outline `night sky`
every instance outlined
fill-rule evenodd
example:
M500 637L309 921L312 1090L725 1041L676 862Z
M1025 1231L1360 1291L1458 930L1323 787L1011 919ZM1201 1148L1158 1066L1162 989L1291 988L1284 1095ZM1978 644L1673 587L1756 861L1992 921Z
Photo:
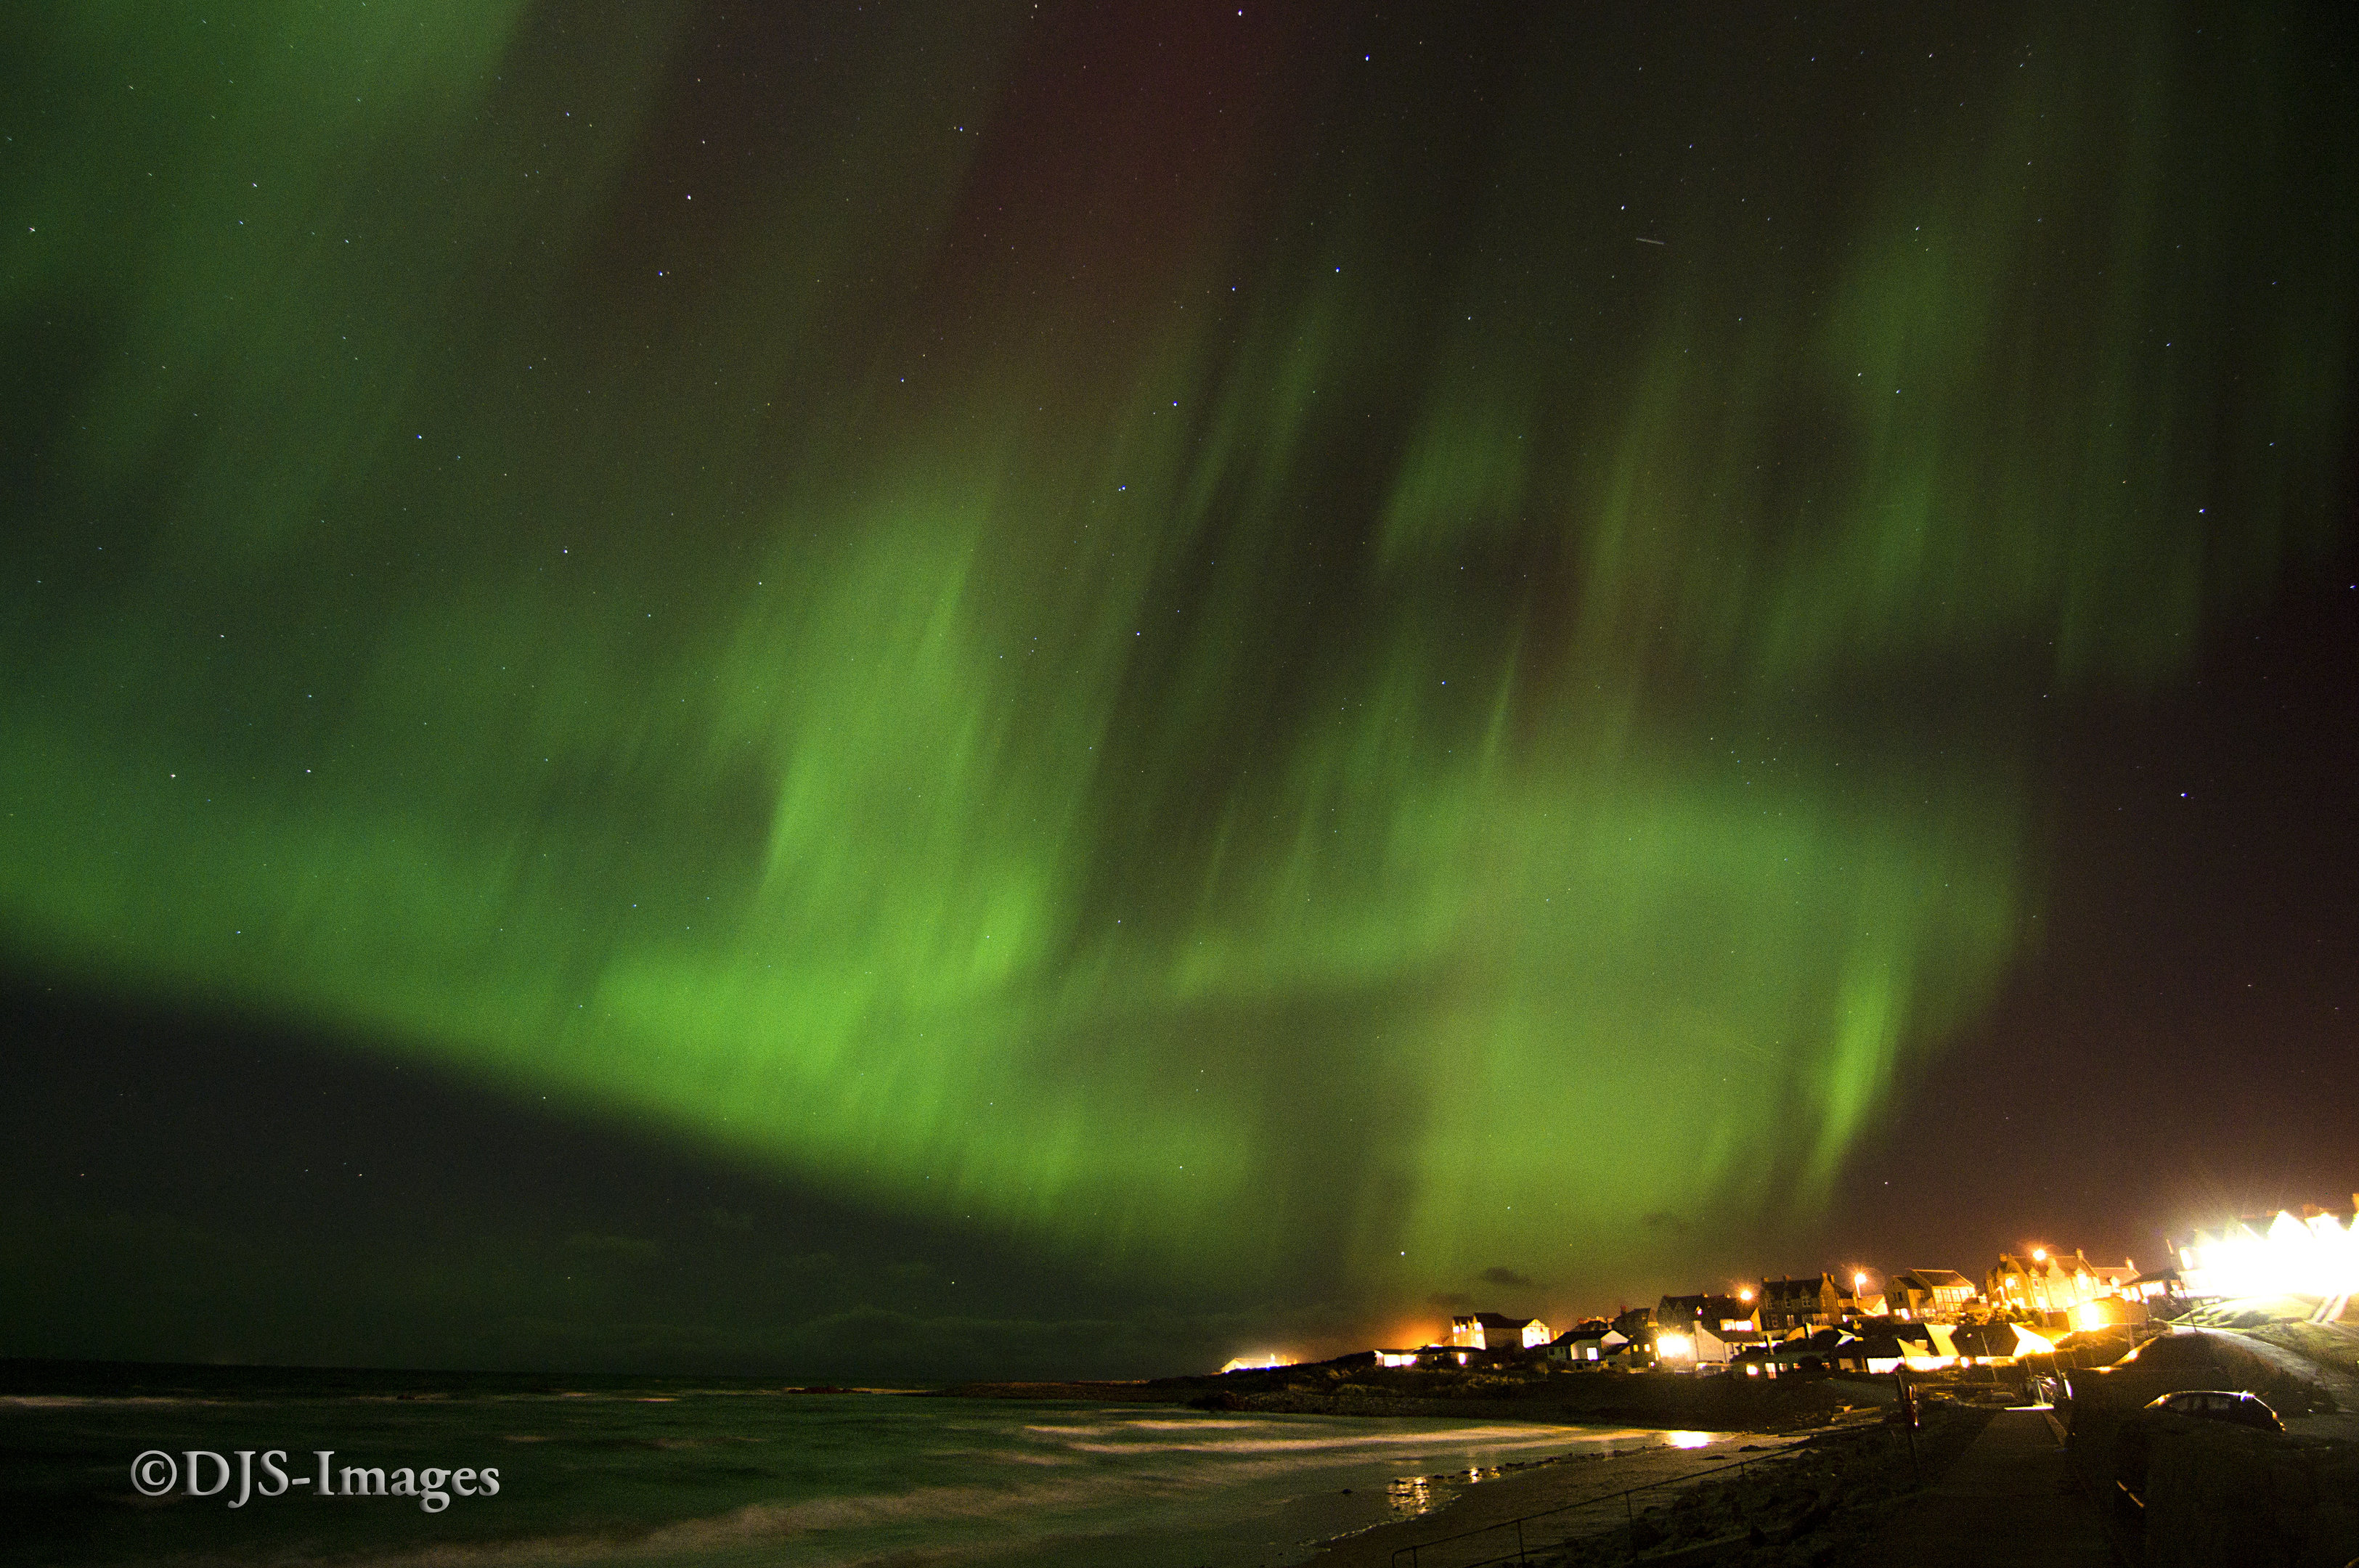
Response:
M0 931L8 1092L0 1098L0 1355L903 1377L1149 1374L1424 1337L1469 1304L1561 1317L1769 1271L1986 1264L2030 1238L2155 1265L2164 1231L2359 1188L2359 532L2353 525L2359 101L2353 24L2330 5L1918 6L417 3L45 7L0 56Z

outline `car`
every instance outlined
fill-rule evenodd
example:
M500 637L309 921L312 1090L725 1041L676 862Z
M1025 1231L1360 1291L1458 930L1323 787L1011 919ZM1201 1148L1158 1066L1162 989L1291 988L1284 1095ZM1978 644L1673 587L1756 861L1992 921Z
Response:
M2286 1427L2273 1409L2256 1394L2246 1391L2197 1390L2178 1391L2157 1398L2144 1408L2147 1411L2165 1411L2177 1414L2227 1422L2282 1433Z

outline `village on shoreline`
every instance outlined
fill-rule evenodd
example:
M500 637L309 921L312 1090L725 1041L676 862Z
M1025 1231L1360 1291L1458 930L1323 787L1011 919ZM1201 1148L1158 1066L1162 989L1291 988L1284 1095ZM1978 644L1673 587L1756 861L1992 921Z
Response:
M2317 1207L2240 1219L2172 1247L2176 1266L2146 1271L2040 1245L2000 1255L1979 1284L1948 1269L1832 1271L1739 1283L1723 1292L1669 1296L1556 1332L1539 1319L1462 1312L1431 1345L1363 1351L1313 1365L1250 1367L1149 1385L1201 1409L1299 1414L1427 1415L1652 1426L1680 1445L1727 1433L1688 1474L1603 1480L1529 1472L1475 1510L1398 1525L1321 1553L1321 1568L1364 1568L1427 1539L1489 1552L1514 1528L1519 1560L1527 1526L1556 1544L1535 1560L1570 1568L1652 1552L1667 1560L1882 1563L1914 1555L1939 1536L1957 1561L1994 1561L2031 1530L2070 1562L2342 1563L2359 1544L2359 1326L2348 1308L2359 1278L2359 1193L2347 1211ZM1608 1484L1650 1498L1613 1519ZM1939 1503L1925 1502L1952 1467L1970 1474Z
M2035 1244L1998 1256L1979 1282L1948 1268L1918 1267L1889 1273L1862 1267L1735 1283L1723 1291L1671 1295L1557 1331L1542 1319L1483 1310L1452 1315L1446 1334L1417 1347L1377 1347L1326 1364L1433 1370L1495 1368L1530 1362L1579 1370L1665 1370L1772 1379L1799 1372L1877 1374L2002 1368L2104 1346L2116 1356L2168 1325L2256 1326L2276 1319L2339 1322L2359 1281L2359 1192L2347 1210L2304 1205L2300 1212L2244 1217L2167 1245L2178 1261L2152 1271L2093 1262L2082 1251ZM1266 1355L1232 1359L1223 1374L1282 1368L1285 1358Z
M2211 1329L2257 1346L2262 1361L2245 1379L2276 1388L2299 1411L2334 1398L2299 1391L2315 1361L2332 1382L2359 1366L2359 1323L2343 1322L2359 1272L2359 1193L2350 1209L2243 1217L2171 1245L2176 1264L2148 1271L2092 1262L2082 1250L2036 1245L1998 1256L1979 1284L1954 1270L1916 1267L1884 1275L1864 1267L1736 1283L1723 1292L1672 1295L1558 1331L1540 1319L1487 1311L1455 1314L1430 1344L1371 1348L1310 1362L1271 1355L1234 1358L1220 1371L1130 1381L964 1383L940 1391L954 1395L1187 1403L1220 1409L1377 1415L1479 1414L1524 1419L1606 1419L1713 1430L1778 1430L1853 1405L1890 1402L1900 1381L2014 1398L2119 1362L2171 1330Z
M2132 1260L2116 1267L2093 1263L2083 1254L2037 1247L1998 1258L1980 1287L1955 1270L1919 1267L1886 1275L1864 1269L1759 1280L1716 1292L1672 1295L1556 1332L1545 1321L1484 1310L1452 1316L1447 1335L1423 1346L1369 1350L1375 1367L1431 1369L1503 1365L1536 1355L1544 1363L1575 1369L1726 1372L1772 1379L1801 1371L1886 1374L1904 1366L1915 1371L2013 1365L2027 1355L2052 1355L2067 1341L2181 1315L2193 1308L2179 1269L2141 1273ZM1278 1365L1241 1357L1223 1371Z

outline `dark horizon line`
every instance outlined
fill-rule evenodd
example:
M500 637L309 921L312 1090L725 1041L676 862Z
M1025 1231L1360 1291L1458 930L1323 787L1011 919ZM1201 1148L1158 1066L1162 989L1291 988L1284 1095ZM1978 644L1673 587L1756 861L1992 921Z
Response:
M533 1381L618 1379L682 1381L703 1379L780 1384L788 1388L851 1387L826 1379L801 1381L772 1372L674 1372L403 1366L328 1365L308 1363L183 1361L0 1355L0 1397L23 1395L18 1377L25 1372L178 1376L197 1379L241 1374L307 1374L360 1379L440 1378ZM945 1388L969 1379L911 1379L912 1391Z

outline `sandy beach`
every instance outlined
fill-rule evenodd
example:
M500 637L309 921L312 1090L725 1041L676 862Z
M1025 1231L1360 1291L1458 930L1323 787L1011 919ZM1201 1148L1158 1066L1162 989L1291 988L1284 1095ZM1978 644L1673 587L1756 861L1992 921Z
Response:
M1518 1544L1510 1521L1545 1514L1527 1524L1523 1545L1546 1548L1627 1523L1628 1510L1618 1496L1635 1487L1661 1489L1635 1498L1638 1512L1670 1502L1684 1482L1716 1471L1727 1479L1806 1438L1877 1425L1893 1395L1889 1379L1758 1379L1651 1374L1554 1372L1537 1367L1469 1374L1379 1369L1332 1363L1124 1384L968 1384L944 1391L972 1397L1183 1404L1212 1412L1428 1418L1543 1423L1584 1429L1606 1444L1500 1474L1408 1476L1394 1485L1425 1488L1438 1505L1431 1511L1328 1541L1310 1556L1288 1559L1328 1568L1390 1568L1395 1552L1481 1530L1473 1540L1420 1551L1419 1568L1446 1568L1514 1555Z
M1762 1564L1853 1563L1896 1508L1946 1471L1991 1419L1991 1409L1943 1402L1929 1408L1924 1427L1909 1444L1898 1428L1863 1410L1810 1433L1682 1435L1681 1444L1552 1463L1470 1488L1433 1514L1373 1529L1332 1543L1310 1560L1314 1568L1396 1568L1396 1555L1414 1547L1414 1568L1468 1568L1527 1553L1533 1564L1570 1568L1626 1561L1634 1526L1639 1550L1677 1553L1739 1545Z
M1681 1482L1782 1450L1791 1439L1756 1433L1680 1433L1678 1445L1633 1431L1631 1447L1614 1452L1575 1455L1465 1487L1452 1500L1430 1513L1378 1527L1326 1545L1312 1561L1313 1568L1390 1568L1395 1552L1419 1546L1419 1568L1450 1568L1513 1552L1519 1542L1509 1520L1564 1509L1549 1519L1533 1519L1525 1527L1525 1544L1535 1548L1612 1527L1625 1519L1623 1502L1582 1509L1580 1505L1643 1487L1662 1487L1666 1494ZM1642 1495L1635 1499L1642 1509L1654 1500ZM1471 1540L1449 1541L1479 1530Z

